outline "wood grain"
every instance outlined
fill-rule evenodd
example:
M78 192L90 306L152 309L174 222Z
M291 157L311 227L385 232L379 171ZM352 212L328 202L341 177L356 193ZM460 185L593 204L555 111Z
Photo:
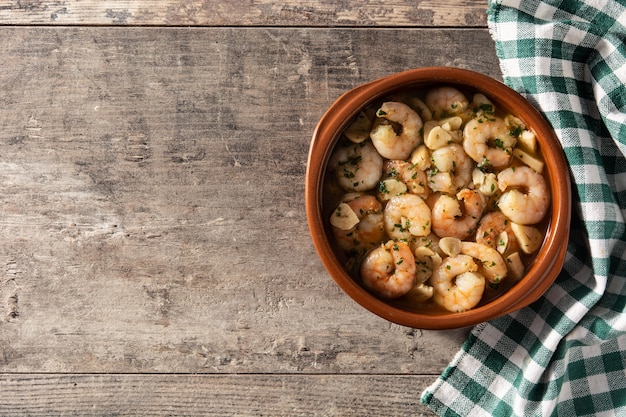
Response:
M271 0L250 0L242 2L233 1L185 0L148 1L132 0L101 1L97 0L26 0L16 1L0 0L0 24L53 25L123 25L156 26L297 26L317 27L340 26L376 27L383 26L406 27L486 27L486 1L454 0L444 2L433 0L390 0L383 3L371 0L355 2L346 0L329 2L309 0L305 1L290 0L278 2Z
M8 64L0 76L1 126L0 187L1 234L0 252L6 273L2 285L5 303L0 341L0 370L9 372L187 372L438 373L460 345L461 333L422 332L391 325L356 306L330 280L310 243L303 205L303 181L309 138L319 117L336 96L359 83L414 66L440 64L465 66L496 75L495 56L473 65L473 56L483 54L490 35L484 30L447 32L394 30L284 29L53 29L3 28L0 37L16 41L2 44L0 52ZM427 52L447 43L459 52L443 56Z
M469 68L499 78L499 66L487 29L342 28L306 27L128 27L40 26L36 16L53 2L21 2L0 7L1 15L19 25L21 13L30 13L27 26L0 26L0 54L4 66L0 78L0 306L0 416L69 415L433 415L418 403L420 392L436 379L463 342L468 329L446 332L422 331L394 325L369 313L346 297L328 276L316 254L308 234L303 201L304 174L310 137L320 116L341 93L360 84L399 71L419 66L448 65ZM72 22L95 22L86 15L74 14ZM84 14L96 2L78 2ZM159 17L142 23L156 24Z
M0 404L0 414L54 417L71 415L90 416L138 415L146 417L155 416L335 416L367 416L371 415L398 416L434 416L419 404L419 395L429 382L427 378L412 376L390 376L318 375L314 376L286 375L96 375L76 374L72 375L14 375L0 376L0 384L3 394Z

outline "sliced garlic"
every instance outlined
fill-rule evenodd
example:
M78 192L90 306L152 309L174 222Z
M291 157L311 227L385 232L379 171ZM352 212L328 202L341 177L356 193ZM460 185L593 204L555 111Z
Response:
M486 196L493 196L498 191L497 176L495 173L486 173L477 168L472 171L472 180L475 188L479 191Z
M349 230L356 226L360 221L358 217L352 208L346 203L340 203L334 211L331 216L330 221L331 225L341 230Z
M522 148L527 151L534 154L537 150L537 142L536 137L534 133L528 130L524 130L518 137L518 142L517 146Z
M355 143L360 143L364 141L369 138L370 132L372 125L371 121L362 110L356 117L352 123L343 131L344 135L351 141Z
M453 237L442 237L439 242L439 247L443 253L451 257L457 256L461 251L461 240L457 238Z
M409 291L408 296L415 301L420 302L426 301L432 297L434 293L434 287L424 284L418 284Z
M506 231L502 231L499 235L496 243L496 247L497 251L501 254L505 253L509 245L509 237L507 232Z
M442 126L437 125L429 131L427 136L425 136L424 141L425 144L429 149L434 150L441 148L451 143L453 138L450 133L441 127Z
M529 254L533 253L538 250L542 243L543 237L540 231L536 228L532 226L525 225L521 225L515 222L511 222L511 227L514 234L519 244L521 249L524 253Z
M524 266L521 259L519 252L514 252L506 258L506 262L509 274L516 282L523 278L524 274Z
M411 153L410 161L418 170L425 171L431 167L430 154L428 148L424 145L420 145Z
M439 125L445 130L450 131L458 130L460 129L463 122L462 118L458 116L454 116L452 117L446 118L439 121Z
M513 151L513 155L522 162L531 168L538 173L542 173L544 167L544 163L538 156L530 154L530 153L516 147Z
M378 190L378 198L382 201L387 201L393 197L403 194L407 192L407 186L402 182L396 179L390 178L380 182Z
M483 94L479 93L475 93L477 94L474 94L472 99L472 103L474 106L482 109L487 108L490 106L489 111L491 113L495 112L495 107L489 98L488 98Z
M409 106L415 110L421 118L423 122L432 120L432 112L428 107L422 100L414 96L407 99Z

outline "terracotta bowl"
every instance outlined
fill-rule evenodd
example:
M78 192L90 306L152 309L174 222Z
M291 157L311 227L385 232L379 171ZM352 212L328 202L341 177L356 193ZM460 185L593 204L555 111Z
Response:
M401 72L357 87L340 96L331 106L320 120L313 135L309 151L305 186L307 219L313 242L318 253L330 276L345 293L364 308L385 319L404 326L425 329L446 329L466 327L504 315L526 306L538 299L554 281L563 266L569 233L571 210L571 196L569 170L560 145L551 127L534 107L519 94L500 82L489 77L472 71L448 67L427 67ZM546 173L552 196L550 209L546 215L549 223L547 233L534 261L527 269L525 276L499 297L466 312L434 314L421 312L408 306L373 295L352 278L343 266L342 256L334 247L328 218L329 209L323 200L323 188L329 157L342 132L358 113L373 102L391 94L417 87L427 87L436 84L444 84L482 93L491 99L497 107L517 116L529 128L534 131L545 161Z

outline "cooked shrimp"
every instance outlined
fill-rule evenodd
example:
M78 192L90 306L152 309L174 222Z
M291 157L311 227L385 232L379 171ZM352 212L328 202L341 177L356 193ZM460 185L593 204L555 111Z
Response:
M445 194L440 195L433 205L432 214L432 229L435 234L440 237L455 237L462 240L468 238L476 229L476 227L486 205L487 199L476 190L465 189L456 194L457 199Z
M460 312L468 310L476 306L481 301L485 286L485 279L480 273L476 272L478 268L471 256L461 254L454 257L448 257L443 262L433 273L429 281L432 285L434 290L433 298L435 302L452 312Z
M372 189L377 186L382 174L383 160L369 140L358 144L350 144L346 146L338 146L334 151L330 159L329 164L330 169L334 171L338 182L341 187L348 191L364 191Z
M541 221L545 215L548 209L550 201L550 195L545 179L531 168L524 166L507 168L498 174L498 185L503 194L499 197L498 206L503 213L515 223L526 225L535 224Z
M422 132L423 122L419 115L410 107L404 103L396 102L384 102L376 113L378 117L382 118L399 125L400 133L396 133L392 124L381 123L375 126L370 133L373 145L382 156L388 159L392 159L405 160L411 155L412 151L420 145L423 141Z
M431 230L431 210L421 197L413 194L404 194L398 196L392 197L387 203L384 210L384 226L387 233L390 238L410 242L416 237L426 236L430 234Z
M486 245L473 242L465 241L461 243L461 254L468 255L480 261L482 266L481 271L489 282L496 284L501 282L507 276L507 268L506 263L498 251Z
M509 165L512 157L512 149L516 142L516 138L510 134L510 130L502 119L498 117L488 116L480 116L469 121L464 128L464 133L463 148L468 155L481 166L491 166L497 168L502 168Z
M346 251L361 255L371 248L376 246L385 239L385 234L383 224L383 208L381 204L374 196L360 193L348 193L342 199L340 203L333 213L330 220L332 232L340 248Z
M511 226L511 221L500 211L495 211L485 214L480 220L479 226L477 230L475 239L477 243L484 244L493 248L502 254L515 252L519 247Z
M383 166L383 172L385 177L400 180L407 188L408 192L422 196L427 196L430 190L428 189L426 173L418 168L416 165L409 162L398 160L387 160Z
M416 266L414 257L408 245L403 242L389 241L373 249L367 254L360 267L360 275L364 286L370 290L386 298L397 298L406 294L412 289L415 284L415 280Z
M463 93L454 87L445 86L435 88L428 91L425 98L426 105L428 106L432 113L434 119L439 119L450 116L459 114L465 111L469 105L469 101Z
M471 158L465 153L461 145L457 144L451 144L444 147L434 150L431 155L431 160L436 169L429 177L429 185L432 190L449 193L453 194L466 187L471 182L472 178L473 163Z

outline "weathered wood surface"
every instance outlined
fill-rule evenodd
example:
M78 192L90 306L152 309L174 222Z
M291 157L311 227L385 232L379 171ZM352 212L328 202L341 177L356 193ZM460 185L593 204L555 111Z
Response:
M486 27L486 0L454 0L450 1L428 0L390 0L383 2L373 0L353 1L284 0L279 2L272 0L228 1L170 0L159 1L121 0L106 1L96 0L24 0L12 1L0 0L0 24L53 25L103 25L244 26L385 26L426 27L439 26Z
M487 29L317 28L257 28L19 27L0 27L0 146L0 234L0 266L0 415L432 415L418 403L420 392L437 378L463 341L467 331L437 332L410 329L388 323L356 305L336 287L321 265L308 235L303 200L304 173L310 136L320 116L336 97L353 86L405 69L429 65L454 65L499 77L499 67Z
M14 375L1 377L2 397L0 401L0 415L22 415L48 417L74 415L86 416L91 415L130 415L146 417L179 416L301 416L429 416L433 414L418 404L420 392L429 383L430 377L409 376L301 375L76 375Z

